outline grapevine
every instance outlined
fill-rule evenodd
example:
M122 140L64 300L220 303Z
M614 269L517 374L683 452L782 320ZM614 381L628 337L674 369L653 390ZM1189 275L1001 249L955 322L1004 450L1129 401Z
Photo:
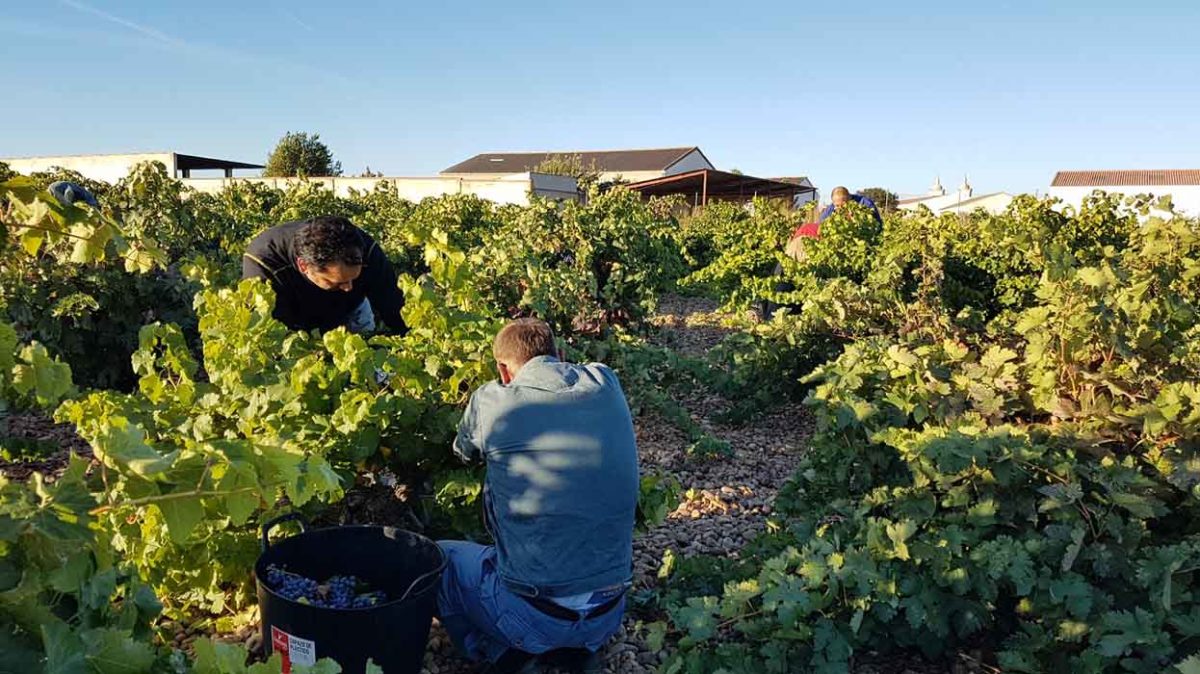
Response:
M236 182L213 196L191 193L159 167L146 164L115 185L92 184L102 207L60 204L44 188L62 175L9 176L0 187L0 435L6 414L38 410L74 427L96 456L23 483L0 480L0 631L6 667L28 672L123 660L146 672L275 672L280 661L251 664L237 647L200 640L191 653L174 652L155 629L166 621L231 621L254 610L253 569L261 523L290 510L318 518L377 475L398 475L413 525L432 533L480 538L481 473L458 464L447 449L470 392L493 377L490 342L507 319L525 315L547 319L573 359L606 361L618 371L634 413L654 412L680 427L694 460L723 461L731 450L680 402L697 389L727 401L723 420L752 424L780 400L804 400L817 428L799 469L774 503L768 528L735 559L666 559L655 597L640 596L646 631L672 651L664 671L846 672L866 652L946 659L965 649L1004 672L1161 672L1193 660L1200 638L1200 600L1192 591L1200 565L1200 284L1200 222L1135 200L1097 194L1076 209L1022 195L1002 214L937 216L927 211L891 214L883 225L854 205L835 212L797 260L783 254L790 233L810 217L775 203L717 204L686 216L623 189L593 190L586 203L501 206L465 194L408 203L386 184L344 198L303 180L285 190ZM399 270L407 335L291 332L272 317L274 296L266 283L238 280L237 261L247 240L276 222L331 213L349 216L373 234ZM658 295L676 290L711 295L730 309L754 310L766 299L786 308L768 321L742 313L717 347L688 358L646 340ZM274 567L261 580L284 599L352 611L389 600L354 577L308 578ZM672 515L684 489L669 473L642 475L637 524L644 530Z

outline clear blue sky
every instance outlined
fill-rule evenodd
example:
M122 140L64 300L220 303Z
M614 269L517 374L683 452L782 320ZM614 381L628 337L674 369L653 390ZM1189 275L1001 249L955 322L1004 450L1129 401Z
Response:
M717 166L760 175L809 175L826 195L833 185L884 186L903 193L923 191L937 173L949 189L967 172L977 190L1044 191L1055 169L1200 167L1200 2L885 2L849 4L788 2L410 2L207 0L189 3L145 0L8 0L0 10L0 63L4 63L0 156L169 150L261 162L285 130L318 131L351 175L369 166L393 175L428 175L482 151L591 149L699 145Z

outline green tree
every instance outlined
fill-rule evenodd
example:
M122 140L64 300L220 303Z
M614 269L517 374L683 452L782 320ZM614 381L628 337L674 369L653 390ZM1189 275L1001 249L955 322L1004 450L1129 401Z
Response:
M316 176L337 176L342 174L341 162L334 160L332 153L328 146L320 141L319 134L311 134L300 132L288 132L279 141L267 160L264 175L271 177Z
M551 154L532 170L536 172L557 175L571 176L575 178L579 187L583 189L598 182L601 172L593 160L590 164L586 164L580 154Z
M881 187L872 187L859 190L859 193L871 199L879 209L881 213L888 213L896 211L899 198L897 194Z

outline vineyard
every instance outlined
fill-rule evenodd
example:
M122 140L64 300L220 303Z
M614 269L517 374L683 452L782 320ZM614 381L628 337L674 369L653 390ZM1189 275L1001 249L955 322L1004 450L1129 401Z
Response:
M507 319L532 315L549 321L573 361L603 361L617 370L636 417L643 450L635 581L622 642L609 649L611 671L742 672L928 672L1200 672L1200 597L1193 588L1200 560L1200 222L1180 216L1150 217L1147 201L1096 195L1075 212L1023 195L1001 215L935 216L928 211L891 215L882 224L851 204L835 213L797 259L783 254L790 233L807 218L776 203L714 204L696 213L619 189L591 193L586 203L501 206L463 195L407 203L385 186L344 199L305 181L283 190L236 182L217 194L190 193L158 164L143 164L114 186L64 174L15 175L0 168L0 672L273 674L282 664L256 652L254 568L262 523L295 510L321 524L379 522L442 537L484 539L480 471L457 462L449 447L469 393L494 377L491 340ZM292 332L271 317L274 296L261 280L239 281L240 256L249 238L276 223L328 214L347 216L378 240L400 274L406 335ZM102 206L62 205L45 188L64 177L88 186ZM466 671L433 644L428 671ZM768 321L758 316L764 301L783 308ZM337 664L319 660L311 672L338 672Z

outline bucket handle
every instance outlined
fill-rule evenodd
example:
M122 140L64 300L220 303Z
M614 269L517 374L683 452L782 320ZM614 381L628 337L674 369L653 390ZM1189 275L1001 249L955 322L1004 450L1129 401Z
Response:
M426 580L440 576L444 571L448 562L444 553L440 555L441 559L440 563L433 569L419 576L413 581L405 592L397 601L402 601L406 600L416 587L421 583Z
M273 528L282 523L289 521L297 521L300 527L301 533L307 532L307 521L301 513L293 512L272 519L268 521L263 525L261 543L262 551L265 552L270 546L268 535Z

